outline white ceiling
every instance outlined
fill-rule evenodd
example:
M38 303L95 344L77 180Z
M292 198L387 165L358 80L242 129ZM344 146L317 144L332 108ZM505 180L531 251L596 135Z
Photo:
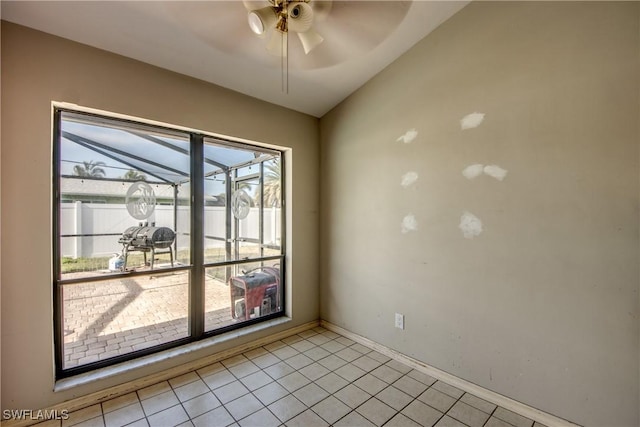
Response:
M315 24L315 28L326 40L306 57L298 41L294 36L289 39L288 93L282 90L283 73L282 60L266 51L267 39L259 39L250 32L247 22L247 11L241 1L1 1L1 18L6 20L119 54L216 84L247 95L318 117L322 116L468 3L468 1L355 1L335 2L327 18Z

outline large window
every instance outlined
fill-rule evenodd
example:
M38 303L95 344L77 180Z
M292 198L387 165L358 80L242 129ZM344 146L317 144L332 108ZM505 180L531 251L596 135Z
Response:
M54 257L53 264L55 316L56 367L58 377L68 376L172 347L284 314L283 157L280 151L226 140L197 133L181 131L77 112L57 109L54 115Z

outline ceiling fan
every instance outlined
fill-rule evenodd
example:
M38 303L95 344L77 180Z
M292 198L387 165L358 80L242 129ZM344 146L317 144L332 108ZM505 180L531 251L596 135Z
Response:
M246 0L236 1L174 1L160 2L167 14L167 19L177 21L201 40L217 50L268 68L282 67L282 63L286 61L291 69L296 73L319 71L361 57L377 47L400 25L411 6L412 0Z
M248 13L248 23L252 32L259 37L265 37L271 32L271 37L267 45L267 49L270 53L283 56L287 56L288 45L286 37L291 31L297 35L302 45L305 54L308 54L325 40L314 28L314 21L319 20L325 20L332 7L332 1L300 0L268 0L266 1L243 1Z

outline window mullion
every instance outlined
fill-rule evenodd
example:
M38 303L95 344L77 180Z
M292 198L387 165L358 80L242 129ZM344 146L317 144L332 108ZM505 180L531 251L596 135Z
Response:
M203 139L202 135L192 134L191 140L191 247L192 269L189 294L190 317L189 322L192 339L204 335L204 314L205 310L204 299L205 274L204 263L204 171L203 167L204 159Z

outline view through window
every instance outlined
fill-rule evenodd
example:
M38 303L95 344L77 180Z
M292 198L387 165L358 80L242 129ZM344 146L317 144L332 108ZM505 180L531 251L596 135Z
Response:
M56 110L54 140L54 298L56 318L56 363L58 377L64 377L140 356L280 315L284 313L283 157L280 151L225 140L205 135L65 110Z

